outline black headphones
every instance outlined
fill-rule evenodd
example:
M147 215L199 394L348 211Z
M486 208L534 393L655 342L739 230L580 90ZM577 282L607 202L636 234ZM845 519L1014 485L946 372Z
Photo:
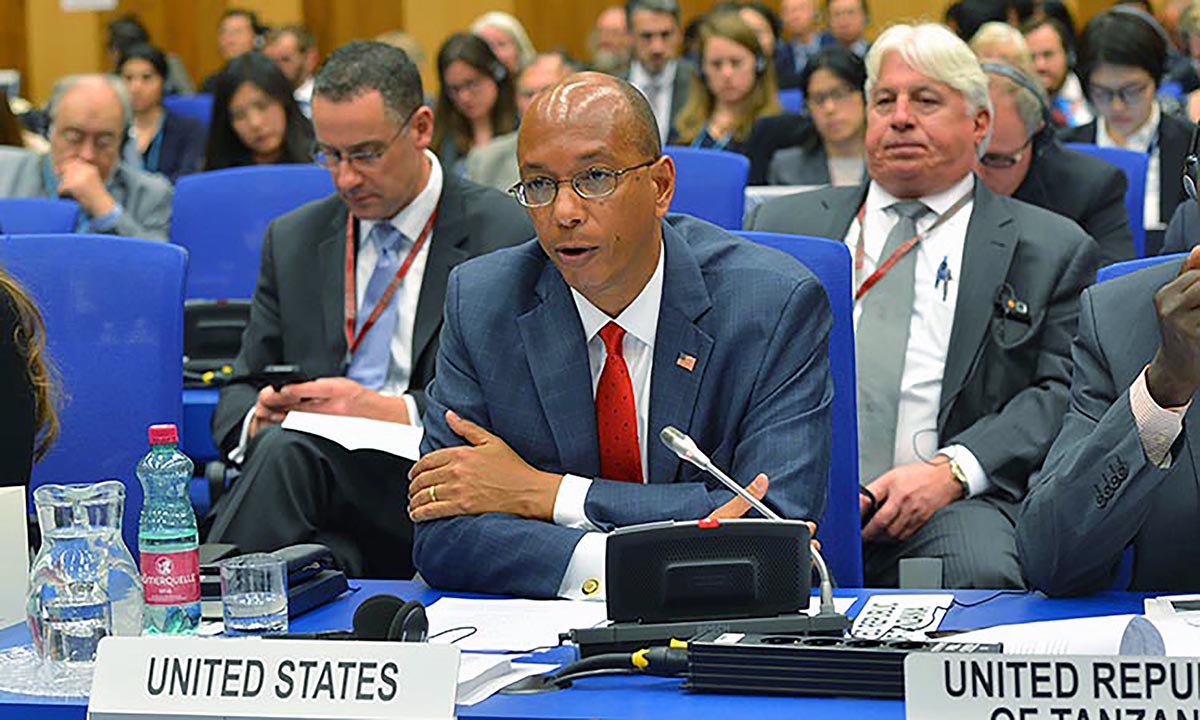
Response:
M425 608L419 601L410 600L406 601L391 594L379 594L368 598L356 609L353 618L354 635L357 639L411 642L425 642L428 637L428 621Z
M1110 13L1136 17L1147 23L1162 40L1169 51L1173 44L1168 33L1158 20L1154 16L1142 9L1137 7L1126 5L1115 5L1106 11Z
M1047 101L1044 90L1023 72L1007 64L992 62L986 62L979 65L984 72L1005 77L1013 82L1036 99L1041 111L1043 126L1030 137L1035 153L1039 152L1042 146L1054 136L1054 124L1052 118L1051 109Z
M1185 156L1182 182L1186 195L1194 201L1198 200L1198 186L1200 179L1197 174L1200 170L1200 158L1198 154L1197 142L1200 137L1200 125L1193 127L1186 157Z

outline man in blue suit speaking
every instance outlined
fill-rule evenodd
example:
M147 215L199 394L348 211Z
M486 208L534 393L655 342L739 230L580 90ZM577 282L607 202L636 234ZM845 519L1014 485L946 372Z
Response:
M521 124L518 151L521 180L511 191L530 212L537 240L461 264L450 276L434 382L428 391L422 458L411 472L410 513L416 524L413 562L433 587L533 597L604 598L605 533L617 527L654 521L741 516L747 503L677 458L656 439L663 425L683 429L725 469L784 517L814 519L823 511L830 446L830 382L826 344L832 321L825 292L815 277L796 261L688 216L667 216L676 170L661 148L652 111L642 95L624 80L587 72L569 77L536 97Z

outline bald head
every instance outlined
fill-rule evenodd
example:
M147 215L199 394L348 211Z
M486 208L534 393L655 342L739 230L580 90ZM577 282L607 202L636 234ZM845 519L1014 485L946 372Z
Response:
M584 72L570 75L534 98L522 120L520 138L524 142L526 127L532 123L563 127L600 118L612 124L617 138L626 143L641 156L654 159L662 155L661 143L653 111L641 92L624 80L604 73Z

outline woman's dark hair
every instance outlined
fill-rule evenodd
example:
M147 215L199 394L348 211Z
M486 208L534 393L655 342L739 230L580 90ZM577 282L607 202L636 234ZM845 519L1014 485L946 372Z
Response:
M150 39L148 32L135 15L127 14L113 20L107 25L108 40L107 44L109 49L115 51L118 55L122 54L131 47L138 44L149 43Z
M483 39L471 33L459 32L450 36L439 49L437 61L440 90L436 104L432 148L436 153L440 153L445 139L449 137L459 155L463 155L471 148L473 135L469 120L455 108L447 89L445 74L448 67L456 61L462 61L495 83L498 89L497 98L489 114L493 136L509 133L517 127L517 116L514 80Z
M148 62L165 83L168 71L167 60L162 51L146 43L138 43L123 50L119 58L116 68L118 75L127 61L137 59Z
M25 372L33 398L35 437L33 461L41 459L55 440L59 430L59 424L56 413L57 393L57 380L55 370L46 353L45 346L46 340L44 323L36 304L15 279L0 266L0 303L5 303L12 309L14 316L13 336L0 338L0 342L12 343L25 362Z
M958 36L966 42L971 39L982 25L990 21L1007 22L1008 14L1008 7L1004 0L960 0L947 8L945 12L946 23L954 28Z
M831 46L820 50L810 58L799 79L799 85L806 97L810 95L809 86L814 73L818 70L826 70L851 87L859 92L865 105L865 85L867 73L863 59L844 46ZM823 141L814 127L813 131L806 135L801 145L806 152L814 152Z
M250 82L284 107L286 121L286 131L278 163L309 163L313 140L311 126L300 110L293 96L290 83L280 70L262 53L255 51L231 59L217 76L214 91L213 112L209 129L204 168L208 170L255 164L253 153L240 139L232 126L229 108L232 97L243 83Z
M1145 70L1152 78L1156 88L1162 77L1165 68L1168 50L1165 36L1140 14L1132 10L1120 8L1106 11L1092 18L1084 28L1079 44L1078 71L1085 93L1090 94L1090 78L1095 69L1103 64L1133 67Z

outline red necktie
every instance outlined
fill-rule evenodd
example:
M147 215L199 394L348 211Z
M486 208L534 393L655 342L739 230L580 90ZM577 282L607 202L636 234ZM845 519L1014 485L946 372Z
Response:
M622 355L622 345L625 329L610 321L598 332L606 347L606 359L598 382L595 400L601 471L602 478L639 483L643 482L638 439L638 427L633 389L628 367Z

